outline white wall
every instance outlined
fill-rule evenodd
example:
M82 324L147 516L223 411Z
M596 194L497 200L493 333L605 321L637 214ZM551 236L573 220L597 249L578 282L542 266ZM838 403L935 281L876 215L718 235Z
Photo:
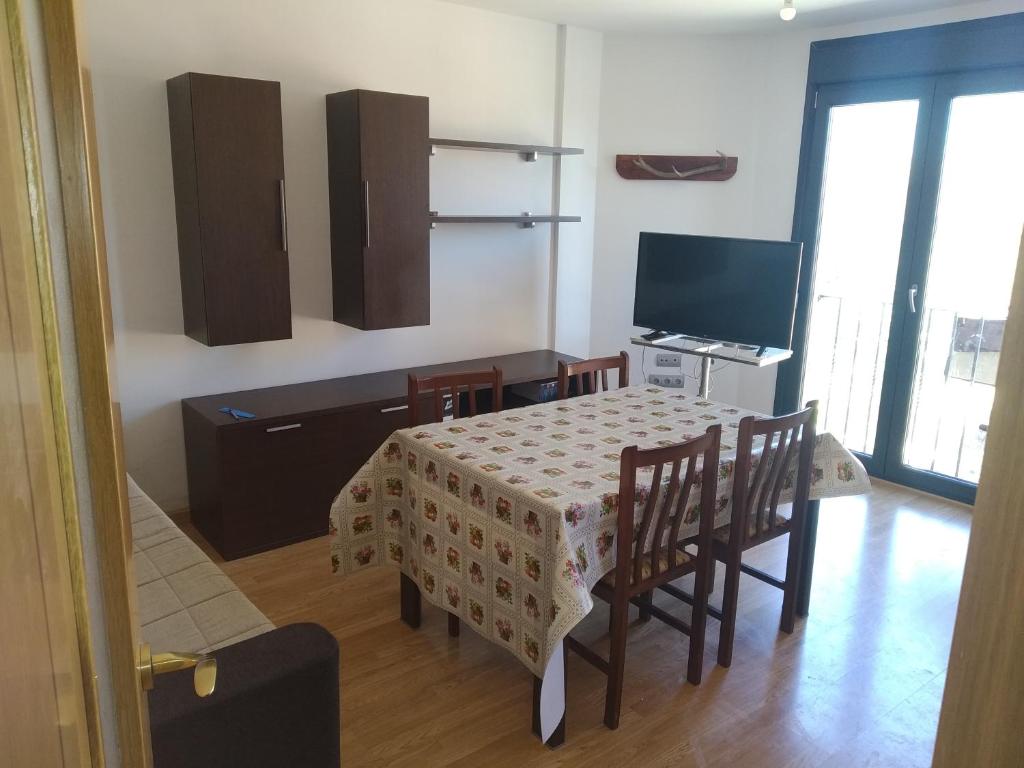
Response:
M1024 4L1017 0L984 3L843 27L791 31L780 24L779 33L768 36L605 35L603 59L597 213L592 294L591 354L608 354L625 347L634 330L631 322L638 232L645 230L789 240L791 231L810 41L961 20L1024 10ZM730 181L691 183L625 181L614 170L615 154L712 154L715 149L739 157L738 172ZM750 369L732 363L713 378L715 399L771 413L776 371ZM640 350L633 355L633 375L640 381ZM648 355L648 373L653 369L653 356Z
M559 243L559 275L576 272L587 288L559 293L569 326L558 323L557 341L566 352L587 353L601 35L581 30L566 30L565 91L557 89L557 26L428 0L310 0L302 3L244 0L180 0L172 4L92 0L83 6L94 91L119 377L129 470L164 509L187 505L180 398L544 347L549 344L549 227L441 226L431 234L431 326L365 333L332 322L324 94L357 87L430 96L430 130L434 136L550 144L560 123L566 142L585 147L585 166L571 167L579 158L567 158L560 188L564 214L578 204L585 221ZM187 70L277 80L282 84L284 155L289 193L290 254L293 339L211 349L183 335L165 80ZM431 162L431 208L448 213L546 212L552 203L551 158L527 164L512 155L439 150Z
M564 27L564 81L561 114L561 138L555 142L567 146L587 148L584 155L567 157L560 161L560 210L566 215L581 215L584 222L595 222L596 190L598 167L598 136L603 36L595 31ZM554 349L567 352L580 349L579 356L587 356L590 345L590 319L595 225L581 227L571 223L553 231L557 238L557 274L553 296L557 306L553 331Z
M1020 0L1003 0L851 27L809 31L782 27L774 36L607 35L427 0L308 0L301 4L256 0L185 0L172 4L92 0L83 7L94 89L120 387L129 469L162 506L172 510L187 505L179 400L185 397L555 345L566 352L604 354L629 346L637 232L644 229L773 238L790 235L809 41L1020 10ZM210 349L183 336L164 80L188 70L279 80L282 84L285 168L288 177L293 340ZM549 229L442 226L431 234L432 324L421 328L363 333L332 322L323 94L356 86L430 96L432 135L582 146L587 154L562 160L560 179L552 186L550 157L528 165L509 155L440 151L431 161L431 207L442 211L475 213L549 210L556 189L562 213L583 215L583 225L563 225L555 243ZM709 153L715 148L740 157L739 173L727 183L624 182L614 172L615 153ZM770 411L775 373L732 366L715 376L715 398ZM634 349L635 378L639 381L640 353Z

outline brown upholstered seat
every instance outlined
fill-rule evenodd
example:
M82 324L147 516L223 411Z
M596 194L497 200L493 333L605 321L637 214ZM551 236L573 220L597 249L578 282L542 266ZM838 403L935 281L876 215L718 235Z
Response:
M645 552L641 567L641 575L644 580L649 579L654 575L652 565L654 559L652 552ZM666 572L672 567L669 562L667 548L658 553L659 574ZM681 550L677 550L675 566L679 566L696 560L696 556ZM600 580L609 587L615 587L615 570L613 569Z
M757 539L760 543L788 532L791 521L791 514L778 509L774 525L768 527L767 520L763 521L761 534L759 537L756 530L756 519L749 520L747 542L749 543ZM731 529L729 523L715 529L713 536L718 542L728 543Z

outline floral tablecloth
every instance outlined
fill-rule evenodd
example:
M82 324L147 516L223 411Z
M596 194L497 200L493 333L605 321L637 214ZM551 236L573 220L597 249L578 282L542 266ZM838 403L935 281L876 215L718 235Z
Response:
M620 451L630 444L645 448L677 443L701 434L713 423L723 424L717 526L728 522L738 420L752 412L646 384L609 392L396 431L339 494L331 509L331 559L334 572L347 573L385 563L394 564L417 583L423 598L460 617L467 626L515 654L534 674L545 678L549 660L560 653L562 638L594 607L589 589L614 566ZM863 465L827 432L816 439L811 499L860 494L871 488Z

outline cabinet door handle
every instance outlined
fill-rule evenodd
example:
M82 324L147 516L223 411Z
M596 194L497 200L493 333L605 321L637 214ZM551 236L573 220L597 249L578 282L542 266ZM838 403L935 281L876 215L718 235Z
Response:
M409 408L408 404L401 405L379 409L381 414L390 413L405 410Z
M286 192L285 181L283 178L279 180L279 194L280 216L281 238L282 251L288 253L288 227L286 201Z
M364 219L364 248L370 248L370 198L369 181L363 180L363 197Z
M268 433L271 433L295 429L301 428L303 424L299 423L293 423L284 425L267 428L264 430Z

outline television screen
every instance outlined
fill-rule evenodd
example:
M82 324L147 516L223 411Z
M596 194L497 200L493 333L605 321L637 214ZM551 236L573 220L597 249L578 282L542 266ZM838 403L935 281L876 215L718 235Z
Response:
M639 239L634 315L634 326L727 342L785 349L791 348L802 247L802 243L653 233L642 232Z

